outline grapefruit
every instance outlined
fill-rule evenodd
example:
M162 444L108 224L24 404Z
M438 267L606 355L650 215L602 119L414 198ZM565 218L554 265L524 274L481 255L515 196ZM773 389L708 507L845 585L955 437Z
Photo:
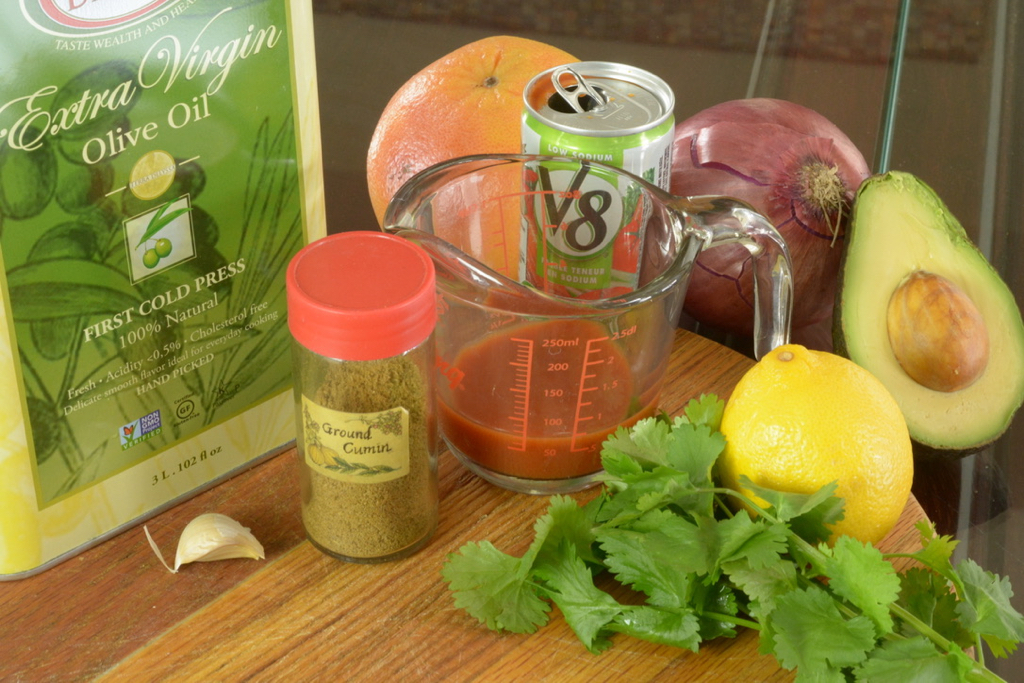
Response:
M416 173L436 163L471 154L509 154L521 151L520 117L522 110L524 88L535 75L549 68L578 61L574 56L556 47L529 39L507 36L491 36L463 46L427 66L405 83L392 97L382 113L371 140L367 157L367 177L369 194L378 222L382 221L388 202L401 185Z

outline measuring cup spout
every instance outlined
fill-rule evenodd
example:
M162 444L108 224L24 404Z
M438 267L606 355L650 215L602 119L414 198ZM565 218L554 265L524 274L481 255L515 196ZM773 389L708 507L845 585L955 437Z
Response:
M425 250L434 262L438 286L447 296L456 298L465 303L480 306L497 311L514 311L520 315L549 316L570 316L579 315L593 308L585 303L551 296L525 286L484 265L449 242L434 234L422 230L393 225L384 227L386 231L412 241Z
M739 244L749 252L751 258L754 294L754 315L753 340L755 357L759 359L775 348L789 342L792 307L792 263L788 247L784 239L767 218L739 200L726 197L677 197L673 203L673 208L688 218L688 228L702 232L705 248L728 244Z

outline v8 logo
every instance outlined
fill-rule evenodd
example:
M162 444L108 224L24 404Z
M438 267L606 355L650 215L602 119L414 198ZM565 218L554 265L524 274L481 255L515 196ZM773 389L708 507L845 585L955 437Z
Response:
M538 168L541 193L543 200L543 230L547 241L553 248L570 257L588 256L599 252L613 242L622 223L623 212L621 198L617 187L585 164L571 169L551 168L545 164Z

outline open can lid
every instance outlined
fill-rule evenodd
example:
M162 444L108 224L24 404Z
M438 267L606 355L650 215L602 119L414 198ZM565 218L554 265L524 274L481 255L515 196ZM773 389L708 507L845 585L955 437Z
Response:
M293 337L305 347L322 356L343 360L377 360L401 354L425 341L433 331L436 321L436 296L434 263L422 248L402 238L382 232L353 231L334 234L307 245L292 258L287 274L288 325Z

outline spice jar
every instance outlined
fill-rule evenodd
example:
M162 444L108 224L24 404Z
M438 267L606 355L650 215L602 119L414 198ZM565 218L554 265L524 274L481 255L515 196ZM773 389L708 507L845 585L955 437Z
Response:
M407 557L427 543L436 528L438 515L437 470L437 437L432 379L436 309L435 273L432 261L420 247L387 233L344 231L309 244L294 257L287 272L288 323L292 334L302 521L309 540L323 552L346 561L372 563Z

